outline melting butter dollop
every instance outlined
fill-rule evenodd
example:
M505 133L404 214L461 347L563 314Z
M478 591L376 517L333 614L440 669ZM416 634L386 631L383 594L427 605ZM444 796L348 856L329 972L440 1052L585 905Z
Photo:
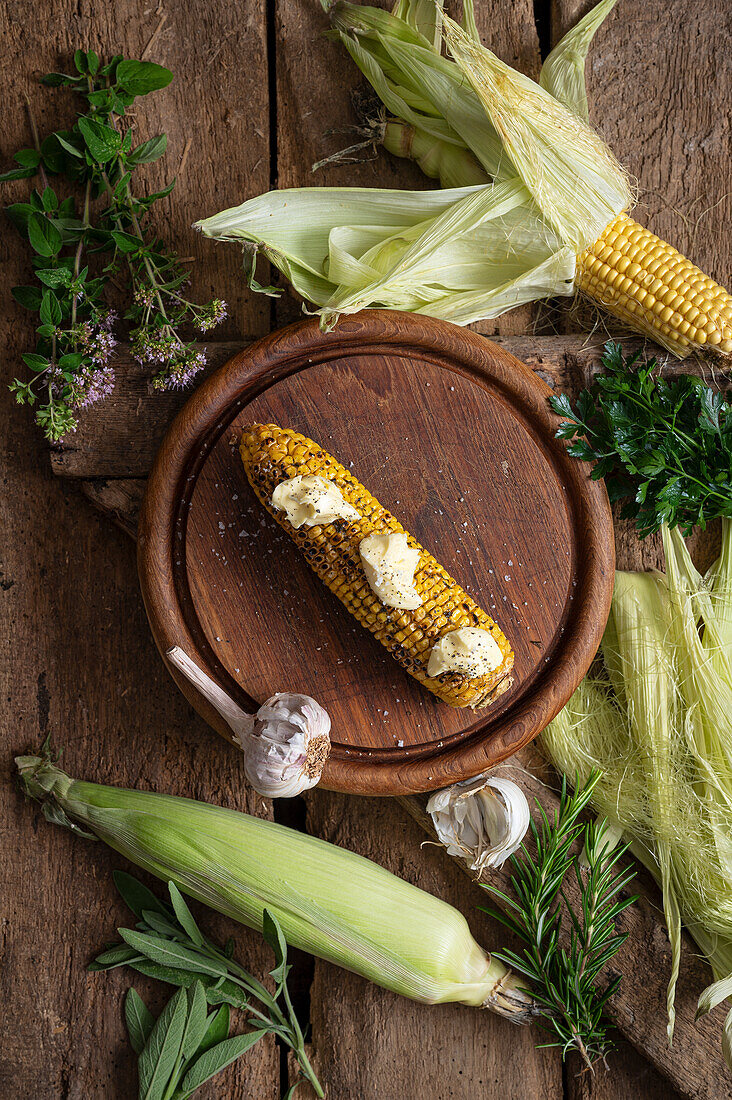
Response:
M399 609L415 609L421 605L422 600L414 585L414 579L420 556L419 550L409 547L406 533L400 532L372 533L361 541L359 550L367 581L375 595L387 606Z
M472 678L483 676L497 668L503 662L503 655L499 646L490 632L481 628L463 627L451 631L441 637L432 648L427 669L428 676L436 677L447 671L456 671L466 674Z
M337 485L333 482L317 475L298 475L281 483L275 488L271 500L272 507L280 511L284 511L290 524L297 529L303 526L327 525L339 518L354 520L360 518L359 512L344 499Z

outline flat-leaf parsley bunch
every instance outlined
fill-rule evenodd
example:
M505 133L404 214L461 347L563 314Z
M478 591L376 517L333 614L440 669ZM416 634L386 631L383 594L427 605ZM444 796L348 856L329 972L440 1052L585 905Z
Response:
M162 157L168 138L160 134L134 147L129 109L136 98L167 86L173 74L157 64L115 56L104 66L95 52L76 50L74 74L51 73L40 81L50 87L71 89L82 99L83 109L70 129L53 132L41 140L31 116L34 145L15 154L18 167L0 176L1 182L37 176L41 182L26 202L13 203L6 212L32 248L35 284L12 289L18 303L39 314L36 350L22 355L32 377L11 384L18 403L35 406L36 420L51 442L76 429L78 411L111 393L115 377L110 361L116 341L112 330L117 317L104 301L108 283L124 274L131 293L131 304L124 317L131 322L132 352L140 362L151 367L154 388L184 387L205 365L205 355L179 333L182 326L191 323L205 334L226 316L226 304L218 298L200 306L184 297L188 274L178 257L158 240L147 225L147 214L155 202L171 193L175 180L159 192L141 196L136 190L136 169ZM78 187L83 195L80 211L74 196L61 199L49 184L49 176L62 177ZM90 273L90 260L96 252L104 255L98 271Z
M566 419L555 434L572 443L567 449L572 456L594 463L592 479L604 478L611 501L623 501L622 516L634 519L641 539L666 524L669 528L680 526L685 533L697 524L702 528L718 517L732 518L732 408L726 395L706 385L701 378L686 374L669 381L659 376L658 361L639 362L640 352L624 361L621 345L608 342L602 361L604 372L579 396L575 409L565 394L550 399L553 410Z

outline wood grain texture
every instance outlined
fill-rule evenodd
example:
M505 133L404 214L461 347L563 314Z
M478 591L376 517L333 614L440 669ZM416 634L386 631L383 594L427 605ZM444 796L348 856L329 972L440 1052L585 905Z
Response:
M566 702L595 654L609 609L614 565L611 522L606 493L554 438L556 420L547 405L548 387L517 360L483 339L446 324L386 311L366 311L324 335L313 320L280 331L235 358L196 392L167 434L153 468L142 512L138 541L141 585L160 652L178 645L247 707L284 688L316 696L333 720L332 749L321 783L330 788L368 794L429 790L487 769L527 742ZM247 424L271 421L317 436L324 447L347 462L391 512L402 515L414 535L467 584L472 596L498 619L516 651L515 687L482 713L446 708L407 677L310 573L293 544L262 511L230 446ZM179 676L175 679L206 718L215 718L209 705ZM219 718L213 724L231 737Z
M719 1038L726 1013L722 1005L698 1023L694 1020L699 991L712 980L710 968L699 958L697 947L684 932L682 967L676 995L677 1020L673 1046L668 1046L666 1031L666 984L670 966L670 946L666 932L659 920L659 900L657 888L648 874L640 868L628 893L639 893L639 901L621 915L616 927L629 936L610 966L611 974L620 973L627 976L608 1005L608 1015L625 1036L685 1095L700 1100L732 1095L732 1088L721 1053ZM501 773L518 781L532 803L537 798L550 817L557 807L556 778L544 765L535 746L531 746L501 767ZM436 835L426 808L427 796L399 797L398 802L433 840ZM490 873L491 884L511 895L510 866L506 864ZM574 881L566 881L564 885L568 899L576 909L579 904L579 891ZM454 861L469 878L470 873L463 861Z
M3 483L0 499L2 522L0 669L3 705L0 834L0 989L3 1042L0 1054L0 1095L15 1100L127 1100L136 1093L135 1060L123 1029L122 997L132 981L156 1011L166 999L165 987L118 971L108 975L87 975L86 963L128 918L114 890L110 872L124 862L103 845L87 843L51 825L15 791L12 755L37 748L49 732L71 774L108 782L212 799L254 812L271 812L247 792L240 755L223 745L171 687L148 635L130 542L49 471L47 450L25 411L14 407L6 386L19 369L20 354L33 346L33 319L11 303L10 286L29 282L30 259L7 221L0 236L0 330L4 352L0 393ZM228 326L229 338L266 331L269 312L242 290L236 255L218 256L189 229L193 220L216 205L221 176L231 174L251 194L267 185L268 159L264 3L159 5L127 0L111 5L93 0L49 0L41 6L23 0L2 4L3 108L0 118L2 171L15 150L30 143L22 95L30 94L42 133L71 119L69 94L37 88L38 74L70 66L77 46L138 57L165 16L148 56L176 71L174 85L135 106L139 141L165 130L170 138L166 159L144 171L149 189L178 174L174 198L161 203L154 222L181 256L195 255L192 292L204 296L225 285L235 319ZM259 1045L200 1097L244 1096L280 1100L279 1056L273 1041ZM262 978L272 963L258 938L207 912L203 921L217 938L234 931L240 959ZM2 184L2 204L27 196L28 183ZM224 140L241 150L222 167L215 148Z
M6 629L2 638L5 767L2 794L11 809L3 814L2 909L3 988L6 1026L0 1093L25 1100L133 1095L133 1068L120 1017L123 977L85 978L82 964L122 916L109 888L113 858L39 822L36 835L10 786L7 763L13 750L38 743L50 724L63 736L69 763L122 782L144 781L222 801L241 788L239 767L221 769L231 755L181 700L154 655L136 594L133 552L71 489L48 477L45 452L23 413L11 408L2 388L4 462L2 592ZM187 230L194 219L265 188L279 171L281 186L311 183L310 163L349 139L320 137L324 129L348 121L347 88L359 82L356 70L338 47L322 40L320 5L280 0L269 46L277 61L279 154L269 145L264 20L251 7L190 0L184 5L55 0L39 8L25 0L7 2L0 36L7 59L0 141L3 163L28 137L20 96L31 72L57 67L78 43L139 51L166 17L149 56L176 69L176 84L151 100L150 134L162 128L177 136L160 172L180 172L177 192L161 214L174 221L171 243L200 260L192 267L198 293L224 293L233 318L219 336L263 333L271 323L268 302L244 293L236 250L196 238ZM707 209L688 254L706 270L729 283L729 209L715 205L732 191L724 145L729 59L724 6L713 0L659 7L623 0L592 54L593 115L620 154L630 148L633 168L655 209L638 216L678 245L693 234L698 208ZM653 1100L674 1096L666 1080L625 1046L610 1058L610 1073L579 1077L550 1054L545 1078L527 1037L482 1014L471 1014L490 1028L492 1077L486 1079L482 1032L432 1029L425 1011L416 1026L399 1027L413 1007L370 989L380 1028L369 1019L343 973L316 962L313 1007L315 1057L331 1100L341 1096L449 1100L467 1080L482 1081L482 1096L504 1099ZM365 800L347 831L359 801L316 791L323 808L310 814L310 828L360 844L393 871L420 861L419 834L391 809L386 817ZM482 37L507 61L519 56L532 73L539 63L534 8L540 21L549 16L549 0L476 0ZM80 447L68 473L81 478L103 474L121 480L84 485L84 491L123 522L141 486L124 471L124 452L110 458L100 434L98 454ZM258 1047L240 1068L213 1082L200 1096L260 1100L280 1096L276 1057ZM27 281L27 259L6 233L0 242L8 282L2 286L5 381L31 340L32 327L9 301L6 286ZM321 181L430 186L417 171L384 155L371 166L335 170ZM459 884L436 852L427 882L468 911L475 891ZM619 560L628 567L658 561L658 550L619 531ZM535 321L511 314L484 328L486 334L534 329ZM642 995L646 981L662 982L642 958L632 975ZM285 297L274 314L279 323L300 317L300 306ZM559 0L564 27L590 0ZM338 1067L346 1056L360 1091ZM690 221L664 208L663 191ZM49 126L62 116L44 108L38 112ZM628 25L620 35L607 33L621 17ZM500 933L486 923L485 938L494 943ZM403 1058L414 1072L410 1080L398 1067ZM454 1072L453 1050L462 1061L463 1075ZM431 1088L419 1087L426 1062ZM255 942L240 932L239 948ZM188 84L188 72L206 76Z
M316 962L311 1015L319 1065L328 1066L331 1095L343 1100L380 1096L391 1098L438 1097L453 1100L472 1100L476 1096L555 1099L562 1096L561 1072L552 1052L536 1049L537 1035L531 1028L519 1028L487 1012L464 1011L461 1006L445 1005L426 1008L383 993L356 976L337 974L332 967ZM401 876L459 906L478 941L489 947L501 934L476 908L483 903L481 890L465 886L460 873L436 846L422 846L424 835L415 823L408 820L393 800L350 797L318 790L308 801L308 828L318 835L383 863L388 850L389 867ZM332 997L335 980L343 995Z
M111 397L87 410L75 433L51 448L50 457L53 472L72 479L147 477L168 425L190 397L190 391L152 391L146 371L131 356L128 345L121 345L116 363L116 385ZM605 338L598 335L513 336L492 338L498 345L535 370L541 380L558 392L577 392L599 371ZM656 346L639 338L622 337L621 342L628 355L641 348L649 356L658 355L666 377L673 377L679 372L694 372L723 382L726 374L702 360L690 358L679 364ZM224 341L201 345L208 358L208 365L200 376L199 384L251 342L245 338L240 341ZM482 325L473 328L485 336Z

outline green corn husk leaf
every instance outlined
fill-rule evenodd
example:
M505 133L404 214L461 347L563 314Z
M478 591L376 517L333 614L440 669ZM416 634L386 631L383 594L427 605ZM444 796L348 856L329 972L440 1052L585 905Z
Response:
M339 315L372 306L415 311L463 324L485 317L494 317L523 302L546 296L572 293L575 265L574 252L564 247L538 217L523 186L516 180L483 187L418 193L369 189L295 189L259 197L198 224L207 236L244 242L265 254L290 280L298 293L317 306L325 326L333 324Z
M441 55L431 41L397 15L372 7L338 0L329 10L332 28L390 113L396 118L408 123L418 131L435 139L471 150L488 175L498 180L509 179L517 175L496 131L477 96L456 64ZM433 13L438 14L437 6L433 5Z
M417 312L462 324L495 317L523 303L574 292L575 255L597 239L607 223L631 202L623 171L597 136L570 110L535 83L510 69L480 45L472 3L465 3L462 28L442 13L442 0L397 0L393 13L343 0L322 0L333 29L393 117L365 122L366 144L381 139L390 152L415 159L427 175L441 180L445 191L413 193L370 189L324 188L270 193L196 224L208 237L242 242L251 289L272 293L274 288L261 288L253 275L259 253L282 272L302 298L316 307L323 327L331 327L341 315L373 306ZM556 53L553 67L558 74L571 64L574 82L579 79L590 40L608 5L603 1L598 12L583 22L564 54ZM453 59L440 55L444 34ZM511 211L504 210L505 187L511 196Z
M578 253L593 244L612 220L631 205L632 197L625 173L608 148L591 128L537 84L502 62L490 51L479 44L449 17L443 16L443 31L447 45L458 66L470 82L503 144L504 150L547 221L562 241Z
M186 799L103 786L72 780L46 757L20 757L17 762L22 784L29 795L58 804L69 818L82 823L98 837L139 866L222 913L262 932L265 908L278 919L288 943L351 970L391 990L427 1003L454 1001L491 1008L517 1019L524 1019L532 1000L520 991L520 982L478 946L461 914L441 900L401 880L373 862L308 835L245 814Z
M669 987L669 1034L673 1026L673 990L678 967L682 920L711 964L716 981L699 999L700 1016L732 994L732 640L728 628L732 611L732 521L723 521L723 553L705 580L695 569L679 531L663 531L667 574L617 574L611 614L602 644L603 667L585 680L563 711L542 734L543 743L557 766L568 775L578 773L580 783L593 767L603 771L592 798L598 811L621 829L633 852L652 872L661 885L672 950L672 969ZM726 1020L722 1045L727 1062L732 1066L732 1013Z
M539 82L541 87L585 122L589 122L589 110L585 79L585 63L590 46L597 31L616 5L617 0L600 0L561 40L548 56L542 66Z

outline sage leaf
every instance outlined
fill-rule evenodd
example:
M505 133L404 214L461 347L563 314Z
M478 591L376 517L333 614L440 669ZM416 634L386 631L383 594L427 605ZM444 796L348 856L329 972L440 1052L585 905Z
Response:
M279 923L272 916L267 909L263 909L263 935L265 940L272 949L275 956L275 966L270 972L278 987L278 991L285 983L288 971L287 962L287 944Z
M113 871L113 878L118 891L128 907L140 919L144 910L154 911L169 917L171 912L168 906L164 903L142 883L133 876L123 871Z
M131 1044L135 1053L141 1054L148 1040L154 1024L154 1019L144 1002L134 989L130 988L127 993L124 1004L125 1020Z
M202 947L204 943L204 938L200 931L192 914L180 892L171 880L168 885L172 906L179 923L191 939L198 947Z
M203 974L221 976L227 973L226 965L213 958L208 958L176 942L166 941L156 937L129 929L119 929L120 934L125 941L153 961L168 966L181 968Z
M230 1022L230 1010L228 1004L223 1004L217 1011L210 1014L207 1019L207 1026L198 1048L199 1055L204 1053L228 1037Z
M200 1056L186 1073L182 1081L180 1094L181 1100L189 1096L204 1083L229 1065L258 1042L267 1032L263 1030L256 1030L245 1035L235 1036L220 1043L210 1049Z
M188 1015L181 1044L182 1059L187 1062L198 1050L208 1025L207 1010L207 1003L203 987L200 981L196 981L188 991Z
M117 944L100 954L89 965L87 969L90 971L101 971L115 968L124 965L130 964L143 958L135 949L124 943Z
M175 922L172 917L162 916L155 912L148 910L144 910L142 916L144 922L147 927L157 933L167 938L181 939L183 936L183 932L179 926Z
M139 1078L139 1100L162 1100L179 1055L188 1012L187 993L180 989L170 1000L153 1026L146 1044L140 1055L138 1066Z

